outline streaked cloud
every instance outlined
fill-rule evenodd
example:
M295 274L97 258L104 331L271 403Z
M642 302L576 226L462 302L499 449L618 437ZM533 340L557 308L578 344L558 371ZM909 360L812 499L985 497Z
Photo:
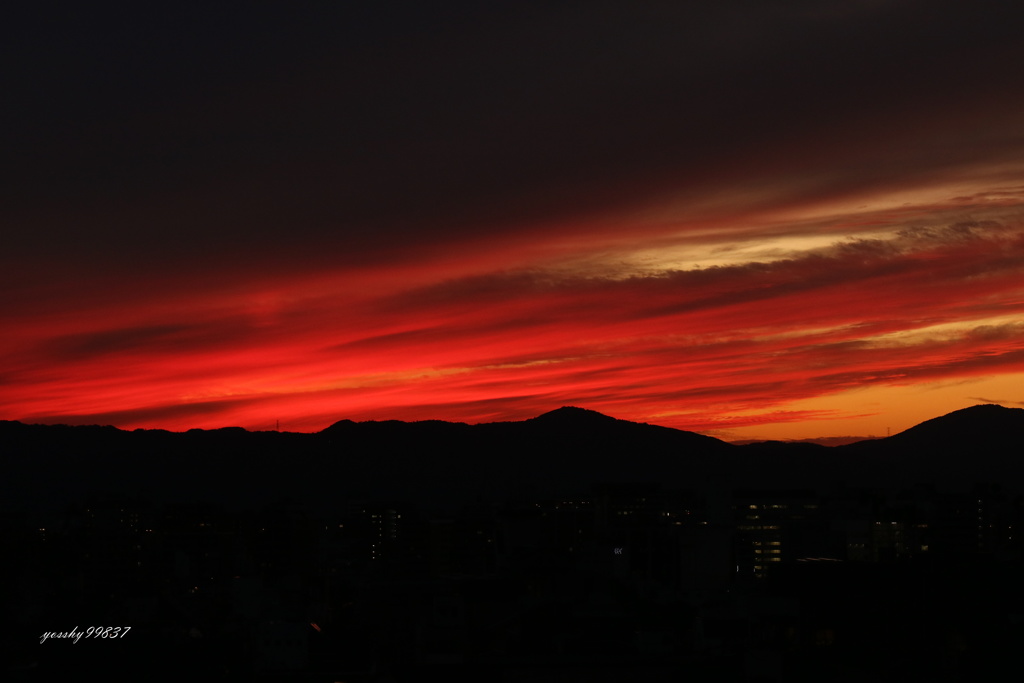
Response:
M617 416L740 437L848 435L885 412L907 422L910 393L929 417L964 406L968 394L1009 396L1010 379L1024 372L1024 149L1020 25L1008 4L865 2L478 8L458 19L425 9L416 18L369 9L294 10L299 32L270 45L245 33L197 39L172 63L161 51L108 35L110 51L94 54L68 29L62 44L11 39L27 57L49 44L48 62L25 58L14 97L25 106L10 114L11 154L3 163L5 248L1 255L0 418L176 428L231 425L317 430L338 419L516 420L575 403ZM152 68L144 88L127 72L102 68L120 49ZM255 13L249 20L275 34L278 18ZM186 33L191 21L168 22Z

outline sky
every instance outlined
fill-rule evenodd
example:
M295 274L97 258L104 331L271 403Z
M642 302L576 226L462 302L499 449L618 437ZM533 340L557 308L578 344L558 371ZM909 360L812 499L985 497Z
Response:
M176 430L224 426L316 432L339 420L436 419L474 423L526 419L567 404L733 440L883 436L978 402L1024 406L1024 42L1020 8L1006 2L821 0L780 2L340 3L107 9L89 4L24 8L0 28L4 104L0 111L0 420Z

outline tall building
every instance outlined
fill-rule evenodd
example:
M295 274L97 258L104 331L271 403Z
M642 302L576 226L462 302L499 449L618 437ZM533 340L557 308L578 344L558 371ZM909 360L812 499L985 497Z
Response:
M823 519L818 498L810 490L741 490L735 492L733 505L735 524L734 548L737 579L763 578L774 564L812 557L820 557L829 555L828 528Z

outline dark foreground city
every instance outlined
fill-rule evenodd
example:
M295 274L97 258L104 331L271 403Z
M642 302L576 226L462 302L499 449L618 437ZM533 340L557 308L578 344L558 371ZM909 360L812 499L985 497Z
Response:
M12 681L68 680L89 674L110 681L213 679L248 681L649 681L821 681L992 680L1018 668L1016 653L1024 633L1021 477L1014 460L1024 411L982 405L930 421L897 436L835 448L775 443L734 446L692 434L620 421L580 409L562 409L525 422L473 426L438 423L342 423L315 435L196 430L184 434L2 424L5 476L2 677Z

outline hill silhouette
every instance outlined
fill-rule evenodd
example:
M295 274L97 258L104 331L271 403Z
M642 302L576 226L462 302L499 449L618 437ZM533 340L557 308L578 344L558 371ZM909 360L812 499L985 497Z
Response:
M471 424L436 421L419 422L342 420L315 434L255 432L234 428L175 433L162 430L127 430L97 426L30 425L8 421L0 422L6 498L26 504L60 505L95 491L129 493L159 500L211 500L242 508L288 497L326 508L352 499L399 498L427 503L586 494L596 482L647 482L680 489L755 487L828 487L837 482L868 485L924 482L950 486L981 480L1018 484L1023 480L1018 447L1024 432L1024 410L982 404L930 420L891 437L834 447L774 442L738 446L692 432L616 419L591 410L566 406L524 421Z
M995 404L981 404L953 412L921 423L889 438L889 442L894 444L938 447L952 445L974 447L981 445L1001 448L1019 444L1019 438L1024 435L1024 408L1008 408Z
M563 407L544 413L527 421L534 422L545 422L553 424L559 424L566 427L602 424L621 421L596 411L573 406L563 406Z
M935 481L947 486L963 479L998 482L1004 481L1011 485L1020 485L1024 480L1024 461L1020 458L1021 445L1024 440L1024 409L1003 407L996 404L982 404L959 410L924 422L887 438L863 441L835 448L841 453L854 455L864 466L887 469L892 477L910 481L927 471Z

